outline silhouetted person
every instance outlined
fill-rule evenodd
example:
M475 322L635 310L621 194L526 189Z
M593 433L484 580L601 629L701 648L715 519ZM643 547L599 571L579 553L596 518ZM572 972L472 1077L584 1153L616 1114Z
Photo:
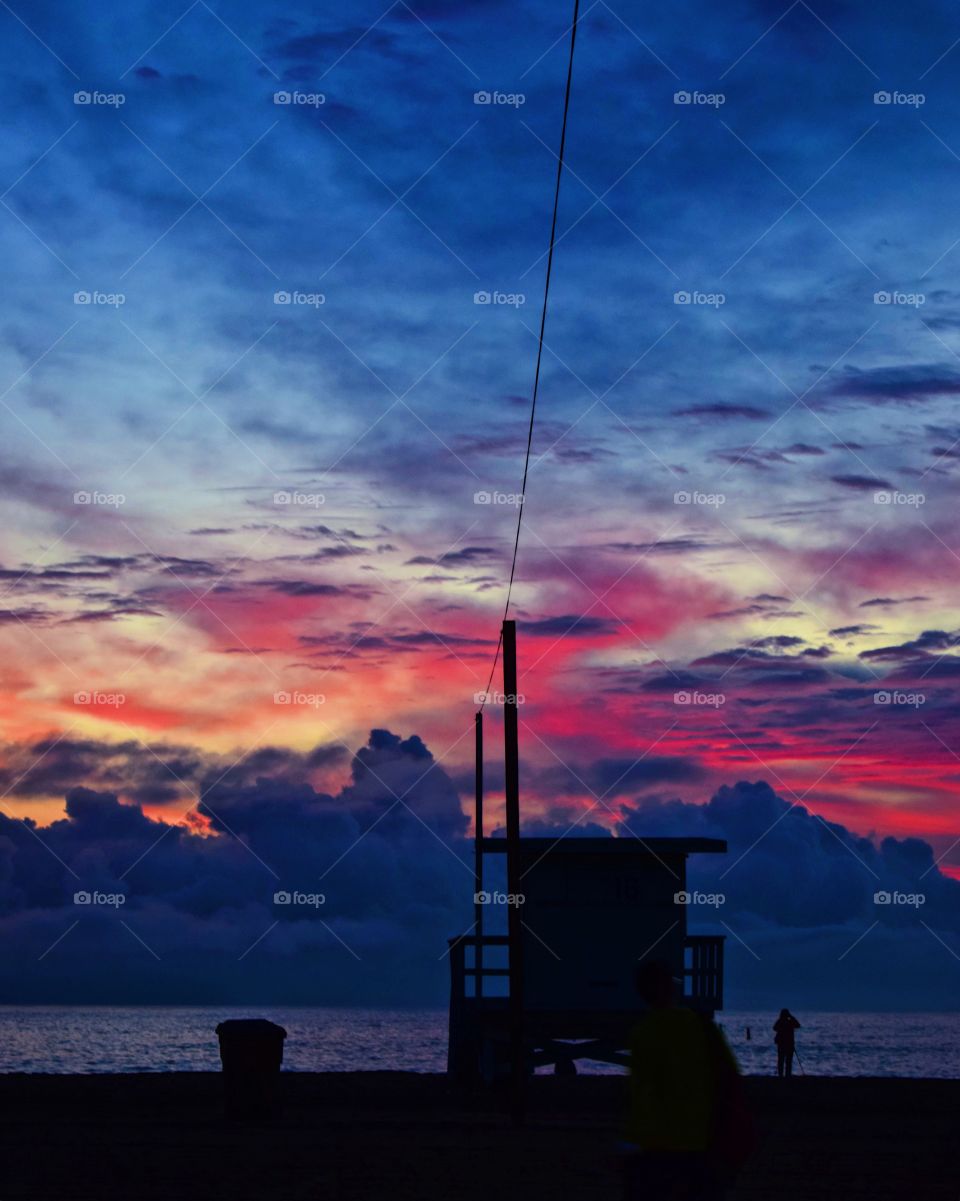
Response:
M800 1028L800 1022L784 1007L773 1027L775 1034L775 1042L777 1049L777 1077L787 1077L792 1076L792 1068L795 1051L795 1031Z
M730 1082L739 1087L737 1064L716 1024L698 1013L675 1005L674 982L666 962L642 963L637 975L638 992L649 1007L639 1020L631 1039L631 1107L629 1137L638 1150L625 1160L625 1198L652 1201L714 1201L723 1195L721 1179L727 1167L738 1166L750 1148L740 1154L734 1146L738 1136L724 1128L728 1119L738 1120L744 1113L736 1097L730 1099Z

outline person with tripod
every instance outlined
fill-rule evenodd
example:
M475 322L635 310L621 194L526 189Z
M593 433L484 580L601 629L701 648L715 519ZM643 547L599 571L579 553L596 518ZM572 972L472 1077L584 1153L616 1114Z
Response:
M777 1048L777 1077L792 1077L792 1068L795 1051L795 1031L800 1028L800 1022L790 1013L789 1009L783 1008L773 1027L775 1034L774 1042Z

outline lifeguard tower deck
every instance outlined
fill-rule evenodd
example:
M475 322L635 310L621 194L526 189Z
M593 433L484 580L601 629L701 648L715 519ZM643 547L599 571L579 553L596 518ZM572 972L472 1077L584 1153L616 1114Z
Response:
M712 1016L723 1003L723 935L691 934L686 926L689 907L684 901L688 855L726 852L724 840L701 838L643 838L629 837L522 837L516 840L519 921L512 926L522 960L522 976L510 970L511 940L507 934L482 934L482 916L477 931L450 940L451 979L448 1072L462 1081L491 1080L511 1070L511 1022L522 1012L522 1042L526 1069L552 1063L557 1071L573 1071L575 1059L584 1058L625 1065L630 1032L640 1006L634 983L637 965L646 958L669 963L686 1005ZM508 838L478 839L478 857L508 854ZM520 976L523 1002L511 1008L510 988Z

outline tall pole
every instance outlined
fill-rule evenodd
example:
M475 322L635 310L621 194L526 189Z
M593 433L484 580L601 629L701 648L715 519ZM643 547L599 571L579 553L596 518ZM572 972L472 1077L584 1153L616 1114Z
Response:
M523 992L522 925L519 908L516 899L520 893L519 747L518 742L516 627L515 620L504 620L502 630L503 660L505 775L509 964L509 1001L512 1077L512 1112L515 1122L523 1121L526 1070L523 1028Z
M484 908L481 897L483 889L483 713L480 709L475 715L475 932L476 939L474 958L474 965L476 969L475 984L475 994L478 1000L483 996L483 979L482 975L483 957L483 914Z

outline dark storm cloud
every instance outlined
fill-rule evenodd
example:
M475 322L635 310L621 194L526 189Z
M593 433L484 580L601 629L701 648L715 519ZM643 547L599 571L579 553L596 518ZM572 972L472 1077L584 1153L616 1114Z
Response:
M784 987L799 1005L874 1008L951 1004L960 977L954 955L960 943L960 883L938 872L930 844L918 838L872 840L854 834L839 823L823 821L803 806L779 797L765 781L723 786L706 805L651 800L637 803L625 816L630 831L640 836L697 836L725 838L730 848L725 856L695 856L690 862L688 887L725 896L723 907L714 913L691 911L691 922L726 934L728 982L737 999L727 1003L780 1005ZM919 908L875 903L877 893L923 894L924 902ZM892 961L901 965L897 974L890 971Z
M208 829L160 825L110 790L74 785L66 790L66 816L41 829L0 814L0 926L6 950L0 974L7 1000L77 1003L279 1001L345 1003L378 997L382 1003L440 1003L447 987L446 939L469 924L473 886L471 850L455 782L420 739L378 729L350 761L349 779L337 793L318 792L309 782L310 771L343 764L340 750L321 746L299 757L279 748L263 748L227 769L181 749L180 769L200 780ZM728 984L740 998L786 987L805 1004L856 1004L866 983L895 1001L888 956L892 944L921 970L916 983L937 991L952 988L945 954L932 938L917 954L917 914L872 904L876 888L925 893L924 921L949 941L960 932L959 884L940 875L928 844L918 839L872 841L787 802L761 782L720 789L705 806L653 798L618 804L615 799L664 783L696 780L700 767L681 758L605 758L576 765L576 773L595 793L609 797L623 837L706 836L727 839L730 853L691 860L689 886L726 895L722 912L690 913L694 927L722 918L728 934ZM603 835L605 826L574 803L554 799L526 832L550 836ZM548 795L582 797L585 785L558 767L530 781ZM120 914L73 905L72 894L82 889L126 895ZM863 945L854 974L837 969L838 956L875 921L882 931ZM315 909L274 903L274 893L285 890L325 895ZM69 751L78 770L91 761L91 744L75 744ZM131 929L158 958L131 942ZM802 978L791 971L797 958L803 965Z
M256 753L218 777L211 767L199 812L210 821L212 833L161 825L110 792L75 786L67 791L65 817L40 830L0 815L0 920L5 946L4 988L13 981L9 970L17 963L20 999L35 999L58 992L75 1002L110 1000L226 1000L259 995L340 1002L360 1000L378 980L393 1000L422 1000L441 991L447 972L443 957L447 939L470 919L472 870L463 838L467 824L451 779L420 740L377 729L351 762L350 780L335 796L316 791L307 780L309 770L343 758L326 747L302 756L295 771L290 753L274 748ZM80 889L126 894L122 919L152 951L132 956L128 933L112 915L70 903ZM273 894L283 889L325 894L322 909L277 905ZM36 962L59 932L80 919L51 962ZM269 927L272 932L249 960L246 953ZM26 972L26 948L41 944Z

